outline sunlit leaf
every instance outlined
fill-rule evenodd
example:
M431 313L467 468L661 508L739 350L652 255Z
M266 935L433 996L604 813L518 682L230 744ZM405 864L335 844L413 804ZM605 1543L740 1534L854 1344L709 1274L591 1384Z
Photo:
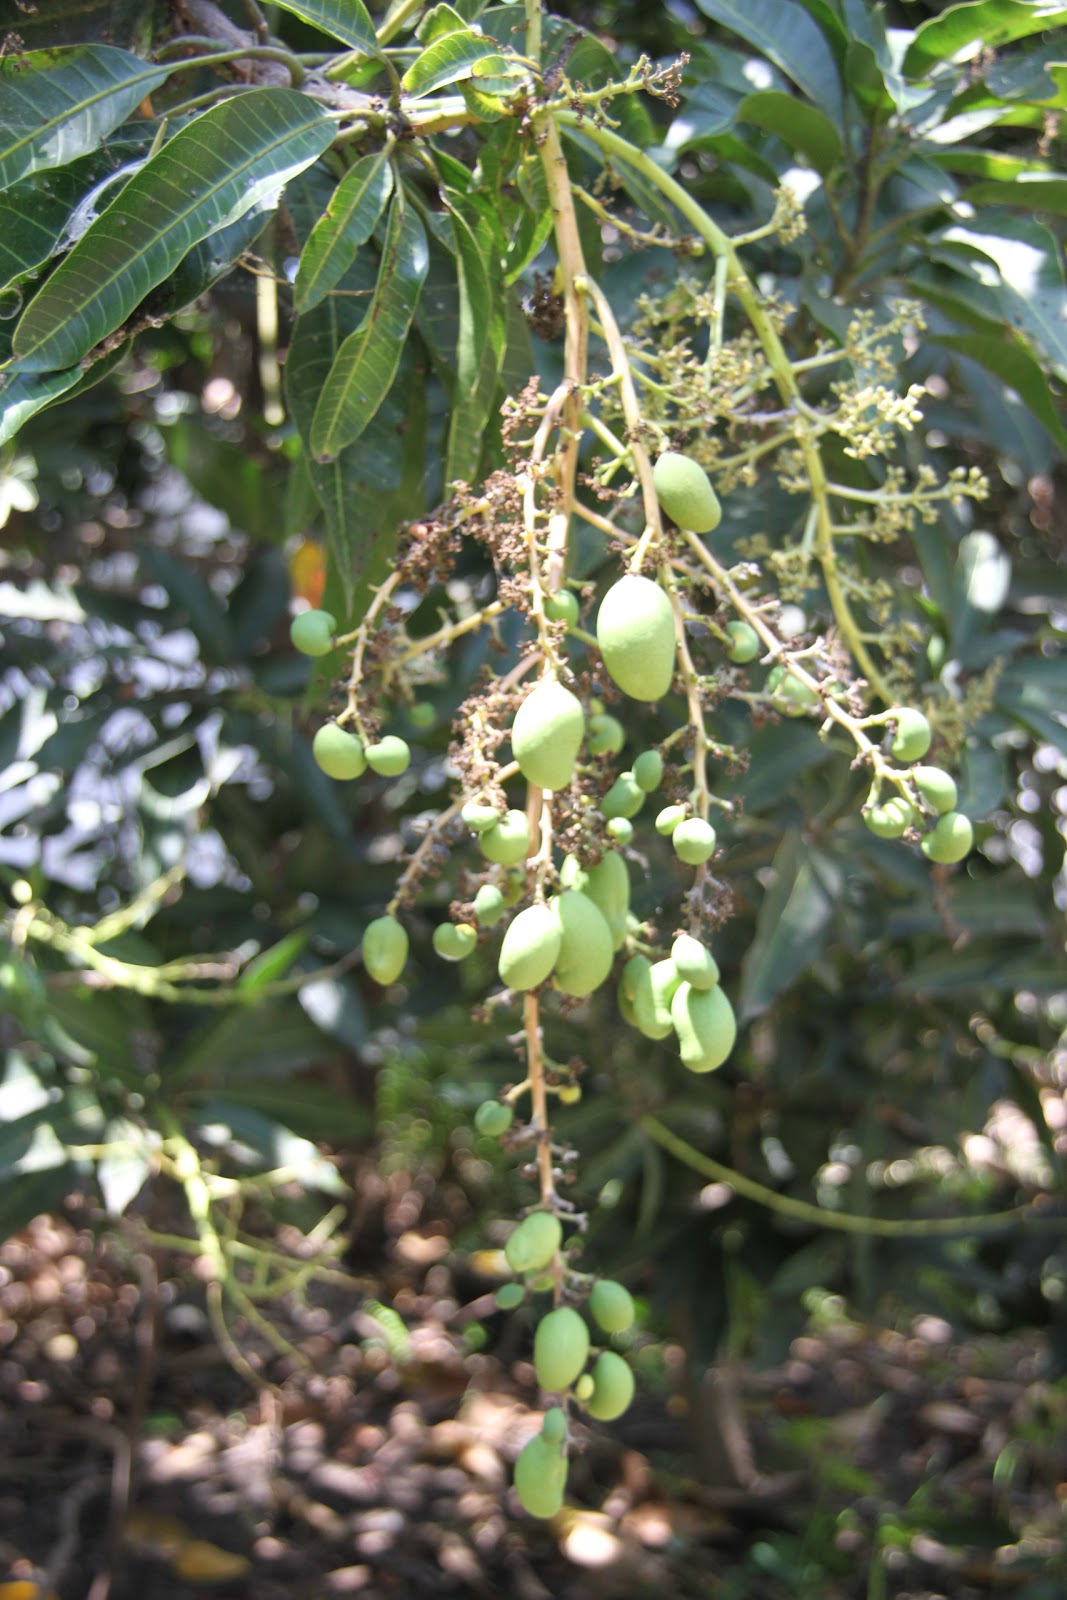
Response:
M697 0L698 7L705 16L732 30L777 66L800 87L812 102L839 123L844 115L841 76L827 37L805 8L795 0Z
M1067 8L1041 0L968 0L968 3L952 6L920 25L904 57L903 72L910 77L919 77L941 62L966 60L982 51L993 51L1016 39L1062 25L1067 19Z
M491 38L466 30L450 32L435 38L421 53L402 76L401 87L411 98L418 98L446 85L468 78L474 65L493 56L499 64L499 70L506 71L509 64Z
M353 260L357 249L370 238L392 190L393 172L385 150L380 150L357 161L339 184L323 216L312 232L302 252L294 290L295 305L298 313L310 309L335 287Z
M377 55L379 50L374 22L362 0L276 0L281 8L298 16L327 34L368 55Z

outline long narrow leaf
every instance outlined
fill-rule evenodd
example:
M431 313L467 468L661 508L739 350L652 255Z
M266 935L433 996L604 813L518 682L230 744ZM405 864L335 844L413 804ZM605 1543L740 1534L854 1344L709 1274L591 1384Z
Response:
M840 73L828 40L812 16L795 0L697 0L700 11L709 18L726 26L757 49L792 79L816 105L824 110L839 126L843 118L843 93Z
M287 180L311 164L332 140L335 125L305 96L287 89L267 88L249 91L205 113L180 132L143 167L79 241L29 306L14 334L14 355L22 370L40 371L72 366L115 329L200 240L275 200Z
M358 248L370 238L392 190L392 170L384 150L367 156L356 162L338 186L323 216L312 232L302 252L294 292L296 309L301 312L309 310L334 288L350 265Z
M373 21L362 0L276 0L283 9L292 13L353 48L374 56L380 52Z
M444 191L451 212L456 243L459 290L459 328L456 353L456 373L445 466L445 482L474 482L494 397L504 347L506 321L501 289L501 243L494 218L482 215L485 226L481 227L475 207L456 192Z
M313 456L326 461L361 435L373 417L393 381L428 266L426 235L416 214L398 190L392 205L374 295L366 318L341 346L328 376L312 423L310 443Z
M433 40L406 71L401 82L403 90L414 98L422 96L448 84L469 78L474 64L492 57L499 62L501 71L506 72L509 64L492 40L467 30L451 32Z
M1062 25L1067 19L1067 8L1041 0L968 0L929 19L919 27L903 61L903 72L910 77L921 76L942 61L966 59L983 51L993 51L1016 39Z
M88 45L54 51L40 51L0 60L0 191L35 171L62 166L94 149L153 90L166 81L174 67L150 65L126 51L103 45Z

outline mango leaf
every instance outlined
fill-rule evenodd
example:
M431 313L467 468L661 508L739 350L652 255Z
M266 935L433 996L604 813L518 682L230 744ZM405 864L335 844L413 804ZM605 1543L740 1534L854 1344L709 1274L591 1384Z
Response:
M791 95L772 90L752 93L742 101L736 112L737 120L751 123L780 138L788 147L804 154L815 169L824 176L841 164L842 144L834 123L823 112Z
M276 0L281 8L310 23L332 37L340 40L354 49L376 56L380 53L374 23L362 0Z
M153 1153L143 1129L128 1119L120 1117L108 1122L102 1143L115 1147L97 1161L97 1177L106 1210L112 1216L122 1216L137 1196L152 1171Z
M839 124L843 121L844 105L841 76L827 37L802 5L793 0L697 0L698 8L706 17L731 29L777 66L817 105Z
M1028 728L1067 755L1067 660L1052 658L1027 658L1012 663L997 682L996 707Z
M1067 179L1051 174L1031 171L1020 172L1007 181L993 179L976 183L964 192L962 199L977 207L989 204L1023 208L1028 214L1044 212L1067 216Z
M970 0L962 4L951 7L920 25L904 56L903 71L908 78L922 76L943 61L963 61L983 51L993 51L1013 40L1062 25L1067 19L1067 8L1040 0Z
M340 347L324 385L311 426L310 449L318 461L329 460L363 433L384 398L394 378L428 266L427 238L417 215L398 190L391 207L374 294L366 317Z
M448 4L440 3L433 6L421 19L415 31L420 42L427 45L435 40L450 33L470 31L464 18Z
M1026 335L1045 355L1059 376L1067 376L1067 289L1057 241L1045 228L1002 217L977 220L970 226L954 226L944 230L926 244L929 258L957 269L957 294L978 315L989 319L999 311L1001 317Z
M756 936L743 961L740 1003L741 1016L748 1019L761 1013L817 958L829 934L837 902L845 885L841 868L825 854L808 846L797 830L787 832L773 859L774 882L764 898L757 920Z
M322 217L313 230L302 252L294 290L295 305L298 312L306 311L318 303L339 281L353 260L357 249L370 238L392 190L393 172L383 149L358 160L339 184Z
M956 335L932 332L929 337L938 345L976 362L1016 392L1061 448L1067 452L1067 430L1063 425L1046 377L1039 364L1023 342L1009 332L1001 338L977 334Z
M166 81L174 66L150 65L124 50L94 44L0 58L0 191L38 170L61 166L95 149L152 91Z
M451 212L456 245L459 292L459 327L456 354L456 372L446 457L445 484L460 481L474 483L495 394L506 334L506 320L501 288L502 243L495 217L486 206L478 209L457 193L446 189L443 194Z
M411 98L418 98L448 84L469 78L475 63L494 56L499 62L501 70L506 71L509 64L493 40L465 29L448 33L435 38L421 53L402 76L401 87Z
M169 274L197 243L253 210L275 202L286 180L312 163L332 141L335 127L306 96L287 89L263 88L248 91L203 113L165 145L135 176L81 238L28 307L14 334L14 355L22 371L44 371L72 366L120 325L152 289Z
M80 365L58 373L14 373L0 389L0 446L14 438L32 416L61 399L73 399L75 395L101 381L127 355L129 346L127 342L115 347L87 368Z

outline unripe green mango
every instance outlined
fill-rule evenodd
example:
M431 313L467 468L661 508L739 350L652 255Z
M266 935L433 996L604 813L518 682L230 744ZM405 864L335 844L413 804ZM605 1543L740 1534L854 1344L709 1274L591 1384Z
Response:
M461 819L471 830L478 834L482 834L497 825L502 820L502 814L496 807L477 801L468 801L463 806L460 813Z
M710 859L716 848L717 838L714 828L701 818L690 818L680 822L674 829L671 837L675 852L682 861L689 865L698 866Z
M706 534L717 528L721 520L721 506L708 476L698 462L680 452L666 451L658 458L653 469L653 483L662 508L679 527L698 534Z
M590 1397L584 1402L586 1411L596 1420L607 1421L615 1420L627 1410L632 1402L635 1390L635 1381L632 1371L624 1359L614 1351L604 1351L598 1357L592 1369L593 1391Z
M590 754L594 756L620 753L625 743L625 732L621 723L615 717L605 713L600 713L590 718L588 730L587 747Z
M511 735L513 753L523 775L530 783L551 791L565 790L570 783L585 727L583 708L576 696L555 679L543 679L521 704L515 718Z
M408 935L404 927L394 916L385 915L372 921L364 931L362 943L362 955L364 968L375 981L384 986L393 983L400 975L406 963L409 947Z
M365 754L368 766L378 775L390 777L398 776L408 769L411 758L411 750L406 741L396 735L387 735L377 743L367 746Z
M612 1280L599 1280L594 1285L589 1298L589 1310L594 1320L601 1329L610 1334L624 1332L632 1326L635 1318L635 1308L633 1298L624 1286Z
M534 1337L534 1366L539 1384L546 1390L555 1392L567 1389L583 1370L589 1355L590 1341L587 1325L577 1311L570 1307L560 1307L546 1314L539 1323Z
M656 701L669 691L675 668L675 640L673 611L667 593L653 581L635 574L627 574L607 591L598 612L596 634L605 667L614 682L626 694L639 701Z
M662 755L656 750L648 750L641 753L634 762L632 771L637 782L646 793L651 793L658 789L662 781L664 768Z
M648 1038L656 1040L667 1037L672 1028L671 1001L680 981L672 962L665 960L636 969L633 983L632 1006L635 1023L641 1033Z
M663 808L657 815L655 819L656 832L665 837L671 837L677 827L686 818L686 806L675 804Z
M627 1024L636 1028L638 1024L634 1010L633 999L638 983L644 981L640 975L652 966L647 957L638 953L626 963L617 986L617 1001L621 1015Z
M521 1221L508 1238L504 1247L505 1258L512 1271L522 1274L544 1270L552 1260L562 1244L562 1226L557 1216L545 1211L534 1211Z
M498 1307L502 1310L513 1310L523 1303L526 1297L526 1286L516 1283L507 1283L496 1290L494 1298Z
M546 598L544 608L546 617L553 621L563 621L570 627L575 626L579 620L580 604L577 596L572 590L562 589Z
M453 962L465 960L475 949L477 942L477 933L474 927L466 923L456 924L447 921L435 928L432 938L434 950L443 959Z
M488 1100L481 1103L475 1112L474 1125L478 1132L489 1137L498 1137L508 1131L514 1119L514 1113L511 1106L495 1100Z
M511 809L497 823L479 835L479 845L483 855L490 861L505 866L514 866L525 860L530 848L529 827L525 813L516 809Z
M551 903L561 929L561 941L553 976L554 986L562 992L575 997L585 997L601 985L610 974L615 948L611 929L599 906L587 895L577 890L567 890Z
M552 972L560 952L563 931L558 919L546 904L537 903L518 913L505 932L498 963L499 976L508 988L514 990L530 990L545 982Z
M917 766L912 775L917 788L924 800L936 811L941 814L955 810L958 797L957 786L950 774L937 767L929 766Z
M290 636L292 644L299 652L311 657L319 657L329 653L333 646L333 635L337 626L335 617L325 610L308 610L294 617L290 627Z
M572 885L581 889L600 908L611 931L614 950L621 948L627 934L627 916L630 904L630 877L625 861L617 851L610 850L605 852L600 861L587 872L585 883Z
M575 1397L579 1402L584 1404L594 1392L594 1381L592 1375L585 1372L576 1382L573 1390Z
M617 817L632 818L641 810L647 797L645 791L637 781L633 772L625 772L619 775L600 803L600 810L606 820L611 820Z
M674 942L671 953L671 960L680 978L699 990L709 989L719 982L720 975L718 966L710 951L697 939L687 934L681 934Z
M473 902L474 913L479 926L486 927L494 925L505 912L505 899L502 891L496 884L484 884L478 889Z
M767 680L767 690L774 697L776 708L790 716L800 716L820 705L819 696L780 664L772 668Z
M728 624L726 630L730 640L726 655L732 664L747 664L757 657L761 650L761 641L755 630L749 623L736 619Z
M334 723L326 723L315 733L312 745L312 751L315 762L326 775L339 780L350 780L360 777L366 769L366 758L363 744L359 737Z
M514 1482L517 1495L524 1509L532 1516L542 1519L549 1519L557 1515L562 1508L567 1476L567 1461L564 1445L547 1440L542 1433L532 1437L523 1448L515 1462Z
M864 815L864 821L869 830L879 838L888 839L900 838L918 819L914 808L901 796L894 796L885 802L870 808Z
M560 1407L551 1407L546 1413L543 1420L541 1433L543 1438L549 1442L557 1445L563 1442L567 1436L567 1420L565 1411Z
M691 1070L700 1073L715 1070L727 1060L736 1038L736 1020L731 1003L719 985L702 991L683 981L675 994L671 1006L672 1019L679 1041L682 1062Z
M608 821L606 825L606 832L612 840L623 846L629 845L632 841L634 834L633 823L624 817L616 817Z
M408 718L413 728L422 731L432 728L436 719L436 714L433 706L427 701L415 701L408 709Z
M940 864L953 864L963 860L970 851L974 843L973 827L969 819L960 812L950 811L940 817L932 830L921 840L921 848L930 860Z
M929 722L923 713L913 707L902 707L894 710L891 714L897 726L889 747L895 760L908 764L921 760L927 753L930 747L932 734Z

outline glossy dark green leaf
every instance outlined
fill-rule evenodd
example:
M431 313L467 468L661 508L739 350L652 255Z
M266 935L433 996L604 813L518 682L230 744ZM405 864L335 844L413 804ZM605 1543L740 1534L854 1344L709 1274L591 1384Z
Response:
M39 412L59 401L70 399L104 379L129 354L129 343L124 341L88 367L78 366L59 373L13 373L0 376L0 445L15 437L27 421Z
M173 67L148 64L128 52L105 45L93 44L0 58L0 191L38 170L61 166L91 151L134 110L143 99L166 80Z
M1000 338L975 334L958 335L935 332L929 336L939 345L977 362L1016 392L1063 450L1067 450L1067 431L1064 427L1047 379L1038 362L1023 342L1008 331Z
M968 0L929 19L919 27L904 57L903 72L910 77L919 77L942 62L964 60L982 51L995 50L1016 39L1063 25L1067 20L1067 8L1040 0Z
M1058 374L1067 377L1067 288L1058 243L1050 232L1040 226L1001 216L980 218L968 225L957 225L941 231L926 247L929 258L954 267L958 278L953 291L979 315L992 320L998 315L1030 339Z
M974 206L995 205L1021 209L1031 215L1044 212L1062 216L1067 214L1067 179L1053 174L1023 171L1004 181L993 179L979 182L964 191L963 199Z
M313 230L302 252L294 290L295 305L298 312L308 311L335 287L350 265L358 248L369 240L385 207L393 186L393 171L384 149L359 159L340 182L322 217Z
M394 378L428 266L427 236L415 211L398 190L391 206L374 293L366 316L342 344L329 371L314 413L309 442L312 453L319 461L328 461L361 436L375 415Z
M17 32L27 50L52 50L61 45L82 45L95 39L111 45L136 48L142 53L152 44L152 13L142 0L34 0L32 7L23 3L18 12Z
M447 33L436 38L420 54L403 75L400 87L413 99L427 95L437 89L470 77L473 66L492 58L499 63L499 69L506 72L508 63L493 41L483 35L464 30Z
M136 175L85 233L30 304L14 333L14 353L22 371L44 371L72 366L109 335L200 241L251 212L274 202L288 179L312 163L333 139L334 126L307 97L287 89L264 88L249 91L207 111L173 137Z
M827 37L805 8L795 0L697 0L699 10L710 19L732 30L778 67L820 108L839 124L843 117L843 97L841 76Z
M281 8L296 15L332 37L340 40L354 49L377 56L379 49L374 23L362 0L276 0Z
M764 898L757 921L756 936L743 962L739 1013L746 1019L760 1014L818 957L831 931L836 906L845 882L840 867L824 853L808 845L797 831L788 832L774 856L774 879Z
M816 170L825 176L841 163L842 147L838 132L832 120L819 110L790 95L775 90L755 92L742 101L736 112L737 120L751 123L781 139L788 147L804 154Z

